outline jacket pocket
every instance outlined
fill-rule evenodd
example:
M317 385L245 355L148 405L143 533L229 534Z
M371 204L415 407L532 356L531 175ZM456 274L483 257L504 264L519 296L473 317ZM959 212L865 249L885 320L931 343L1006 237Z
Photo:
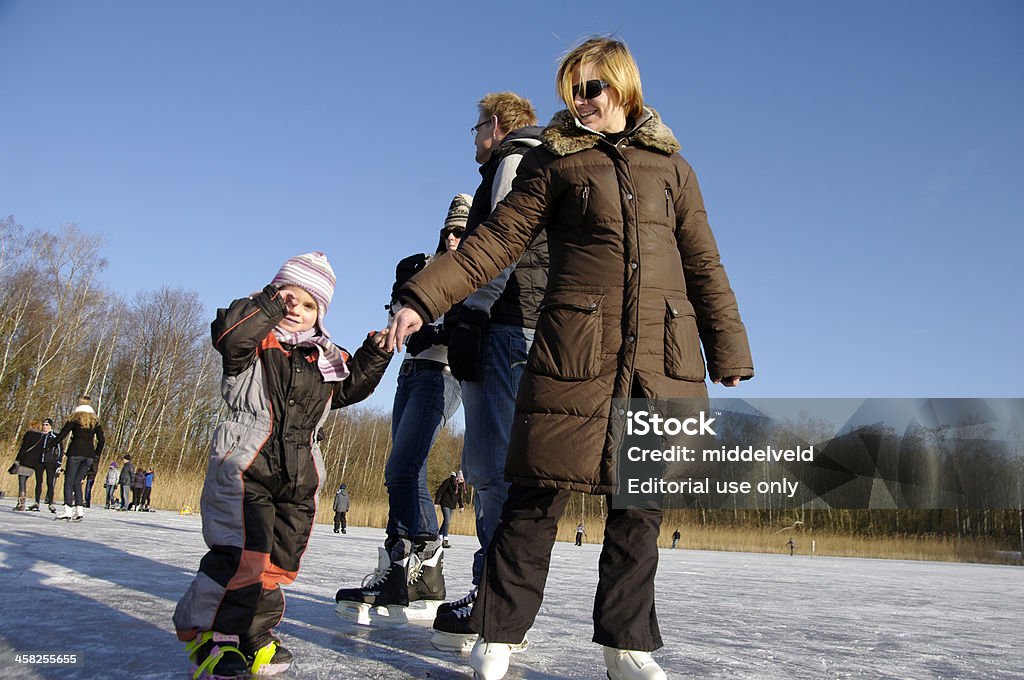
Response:
M604 296L600 294L564 291L549 293L541 307L535 338L528 357L527 367L532 373L565 380L583 380L593 378L599 374L600 364L599 360L602 334L601 315L601 304Z
M681 297L666 297L665 331L665 372L667 376L678 379L692 381L703 381L705 377L705 362L701 350L694 310L689 301Z

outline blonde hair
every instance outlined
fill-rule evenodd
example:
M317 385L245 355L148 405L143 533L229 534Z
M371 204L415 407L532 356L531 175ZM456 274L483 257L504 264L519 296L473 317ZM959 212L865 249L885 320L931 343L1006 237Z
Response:
M624 108L626 116L635 120L642 114L644 106L641 81L638 67L630 51L624 42L606 37L592 37L568 52L562 59L556 77L556 92L574 116L579 117L574 103L573 76L580 73L584 65L593 65L599 78L608 82L618 99L618 103Z
M494 116L502 129L506 134L523 127L537 124L536 113L532 104L529 100L512 92L488 93L478 102L478 107L481 114L488 117Z
M72 414L68 420L77 423L82 427L89 430L94 429L99 420L96 415L87 411L79 411Z

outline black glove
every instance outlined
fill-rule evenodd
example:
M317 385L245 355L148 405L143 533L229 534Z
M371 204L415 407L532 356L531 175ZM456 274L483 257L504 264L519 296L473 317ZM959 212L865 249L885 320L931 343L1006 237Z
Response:
M482 380L482 361L489 325L489 315L485 312L463 307L459 313L457 323L452 329L448 344L448 362L453 376L461 381L475 382Z
M410 356L415 356L435 344L440 344L440 337L436 327L429 325L424 325L421 329L409 337L406 341L406 349Z

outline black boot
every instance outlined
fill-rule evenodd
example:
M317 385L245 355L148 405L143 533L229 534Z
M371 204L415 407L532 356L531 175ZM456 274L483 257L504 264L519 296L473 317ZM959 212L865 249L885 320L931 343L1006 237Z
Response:
M409 564L412 559L412 543L406 539L389 540L389 546L379 549L378 569L364 579L363 587L355 588L344 588L337 591L336 598L336 613L341 618L365 625L377 623L392 624L407 622L403 609L409 604L409 594L407 584Z
M438 539L428 541L418 542L411 564L408 576L408 592L410 605L405 613L410 620L433 620L439 605L443 604L446 594L443 572L443 550Z

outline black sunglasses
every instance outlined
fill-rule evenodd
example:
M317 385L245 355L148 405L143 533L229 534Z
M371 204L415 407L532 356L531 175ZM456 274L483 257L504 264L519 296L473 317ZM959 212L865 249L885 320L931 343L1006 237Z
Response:
M583 99L593 99L601 95L604 89L610 87L609 83L603 80L587 80L585 83L581 83L573 88L573 94Z
M465 232L465 228L455 228L451 229L444 229L444 238L446 238L450 235L454 235L456 238L461 239Z

